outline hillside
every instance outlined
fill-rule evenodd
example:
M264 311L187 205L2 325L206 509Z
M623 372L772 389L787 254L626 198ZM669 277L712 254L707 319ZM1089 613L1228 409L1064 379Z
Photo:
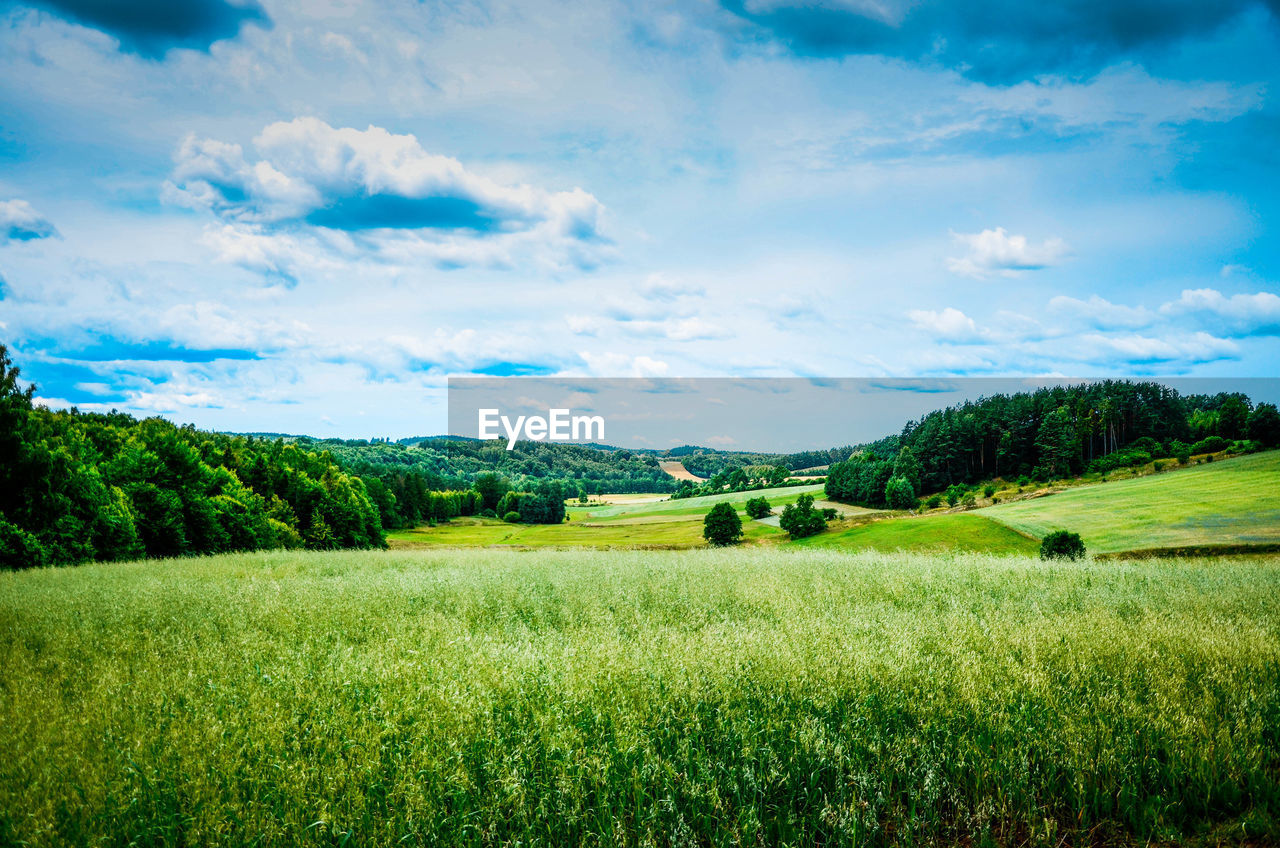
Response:
M1046 497L1001 504L977 512L1018 531L1040 537L1057 528L1079 532L1090 550L1100 553L1160 549L1247 546L1280 544L1280 451L1273 450L1148 476L1078 487Z

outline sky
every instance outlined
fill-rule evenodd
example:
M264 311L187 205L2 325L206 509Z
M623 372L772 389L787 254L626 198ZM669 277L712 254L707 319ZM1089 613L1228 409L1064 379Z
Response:
M129 411L220 430L392 438L445 432L448 377L1275 377L1280 368L1280 0L1074 0L1046 5L1002 0L686 0L682 2L365 2L0 0L0 338L47 406Z

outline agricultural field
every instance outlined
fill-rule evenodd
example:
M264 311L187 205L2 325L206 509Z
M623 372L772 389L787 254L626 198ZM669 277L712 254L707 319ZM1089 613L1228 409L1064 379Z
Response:
M1250 546L1280 544L1280 452L1274 450L1145 476L1072 488L1049 496L996 505L975 512L1037 538L1055 529L1067 528L1079 533L1090 550L1101 553L1188 548L1244 548Z
M888 554L760 548L692 551L510 551L272 552L0 574L0 841L5 844L440 845L772 845L1275 843L1280 828L1280 567L1266 559L1043 564L1025 556Z

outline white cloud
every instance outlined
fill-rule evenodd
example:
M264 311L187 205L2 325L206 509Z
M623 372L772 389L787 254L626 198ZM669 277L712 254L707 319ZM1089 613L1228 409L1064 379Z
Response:
M1049 238L1037 246L1030 243L1025 235L1009 235L1002 226L973 234L951 233L955 241L969 248L966 256L947 258L947 268L954 273L977 278L983 278L997 274L1008 277L1017 277L1024 271L1041 269L1057 264L1067 256L1067 244L1059 238Z
M164 195L168 202L211 211L228 225L210 237L231 262L276 272L283 270L262 241L264 230L331 231L363 235L392 255L407 259L429 258L443 265L509 265L531 248L554 251L562 263L585 268L599 263L610 251L603 230L604 208L594 196L580 188L554 192L523 184L505 184L473 172L456 159L426 151L412 134L395 134L374 125L364 130L335 128L313 117L268 125L253 141L258 158L251 161L240 145L188 135L179 148L171 180L165 184Z
M1052 298L1049 302L1049 309L1081 319L1096 327L1104 329L1145 327L1151 324L1156 317L1144 307L1131 307L1113 303L1094 294L1087 301L1060 295Z
M0 244L12 241L27 241L52 237L58 234L53 224L40 214L26 200L15 199L7 201L0 201Z
M1089 334L1079 338L1086 355L1081 359L1098 362L1111 362L1117 358L1132 364L1152 364L1165 363L1198 364L1238 358L1241 348L1231 340L1216 337L1204 332L1197 332L1192 334L1167 338L1157 338L1136 334L1117 336Z
M593 375L608 377L657 377L666 376L669 370L668 364L645 355L633 356L612 352L597 353L582 350L579 354Z
M974 320L961 311L950 306L939 311L929 310L912 310L908 312L908 317L916 327L930 334L933 339L940 341L963 343L981 342L989 339L989 334L978 327Z
M1167 303L1160 307L1161 314L1169 316L1195 316L1212 320L1228 331L1242 335L1280 335L1280 296L1270 292L1262 292L1227 296L1212 288L1183 290L1178 300Z

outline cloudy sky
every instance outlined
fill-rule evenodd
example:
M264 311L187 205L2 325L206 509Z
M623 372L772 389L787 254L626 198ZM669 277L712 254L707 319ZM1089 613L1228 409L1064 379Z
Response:
M685 0L681 2L260 1L0 0L0 336L48 405L135 411L227 430L395 437L444 431L447 376L1277 376L1280 337L1280 1L1080 0L1044 5L1011 0Z

